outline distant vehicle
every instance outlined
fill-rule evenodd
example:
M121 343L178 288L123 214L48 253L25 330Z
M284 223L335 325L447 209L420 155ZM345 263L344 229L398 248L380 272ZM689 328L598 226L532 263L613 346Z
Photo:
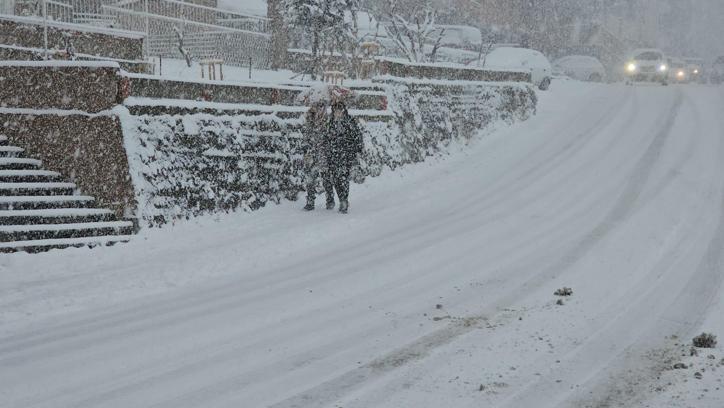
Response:
M686 58L684 59L687 64L687 69L689 73L690 78L691 82L704 83L706 78L704 70L705 65L703 60L699 58Z
M531 82L541 90L545 90L549 89L552 79L552 66L548 59L540 52L535 50L524 48L500 47L493 50L485 56L481 62L475 61L469 65L476 65L483 68L531 72Z
M721 84L724 80L724 56L719 56L714 62L711 68L710 79L711 83L716 84Z
M669 66L669 81L676 83L688 83L690 79L687 63L683 59L675 58L669 58L668 62Z
M434 31L430 36L431 40L436 42L442 31L442 36L440 39L440 46L478 52L481 46L482 40L481 31L477 28L469 26L443 25L436 25Z
M657 49L640 49L633 52L625 67L625 71L627 83L640 82L658 82L664 85L668 84L669 67L663 52Z
M606 78L606 70L600 61L595 57L576 55L562 57L553 63L554 71L563 73L571 78L583 81L598 82L603 82Z

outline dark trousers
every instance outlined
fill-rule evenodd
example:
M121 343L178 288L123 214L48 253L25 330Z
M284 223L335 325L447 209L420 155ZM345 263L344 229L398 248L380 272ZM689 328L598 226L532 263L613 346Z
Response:
M318 180L321 176L323 177L317 167L313 166L307 166L305 169L305 180L307 195L307 201L313 203L315 199L317 190Z
M344 166L330 166L322 175L323 185L326 192L328 201L334 198L335 189L341 203L348 201L350 186L350 175L351 171L350 167Z

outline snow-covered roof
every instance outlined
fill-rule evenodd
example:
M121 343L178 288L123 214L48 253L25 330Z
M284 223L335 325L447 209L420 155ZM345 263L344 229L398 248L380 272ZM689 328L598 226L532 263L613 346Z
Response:
M262 17L267 17L267 0L218 0L218 8L225 10L243 14L247 14Z

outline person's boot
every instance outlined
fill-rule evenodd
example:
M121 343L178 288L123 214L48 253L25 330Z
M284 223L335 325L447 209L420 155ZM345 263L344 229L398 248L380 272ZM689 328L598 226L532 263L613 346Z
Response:
M315 200L308 197L307 200L307 202L304 208L302 208L306 211L313 211L315 208Z
M327 196L326 205L326 209L329 210L333 210L335 207L335 201L333 197L331 196Z
M348 212L349 205L348 201L344 200L342 202L342 200L340 201L339 212L343 214L347 214Z

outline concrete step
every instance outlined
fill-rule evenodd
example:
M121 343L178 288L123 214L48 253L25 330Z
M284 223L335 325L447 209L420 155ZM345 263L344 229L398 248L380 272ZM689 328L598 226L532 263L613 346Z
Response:
M111 235L109 236L99 236L76 238L67 238L23 241L5 242L0 243L0 252L15 252L22 251L34 253L46 251L52 249L57 249L73 247L81 247L86 246L91 247L110 245L120 242L128 242L133 237L130 235Z
M39 195L43 196L66 195L72 195L77 187L74 183L61 182L39 183L29 183L17 182L15 183L0 183L0 196L35 196Z
M111 211L106 209L86 208L65 208L61 209L14 210L0 210L0 225L30 225L53 224L72 224L116 221L116 215Z
M0 170L0 183L45 183L64 182L65 180L61 174L56 172L43 170Z
M111 210L94 208L95 198L88 196L73 195L77 188L76 184L66 181L60 173L44 170L40 160L23 157L25 152L22 148L8 145L8 139L0 134L0 252L14 252L18 251L39 252L55 248L108 245L120 242L127 242L135 232L133 221L120 221Z
M19 147L13 146L0 146L0 157L11 158L18 158L22 157L22 156L25 151L25 150Z
M42 162L40 160L24 158L10 158L0 157L0 170L15 170L34 169L38 169L42 166Z
M49 209L74 208L89 208L93 206L95 202L95 198L88 196L80 196L76 195L64 196L42 196L0 196L0 210L26 210Z
M0 242L30 241L36 240L83 238L104 236L121 235L129 235L133 234L133 223L129 221L112 221L110 222L97 222L65 224L23 225L0 225Z

